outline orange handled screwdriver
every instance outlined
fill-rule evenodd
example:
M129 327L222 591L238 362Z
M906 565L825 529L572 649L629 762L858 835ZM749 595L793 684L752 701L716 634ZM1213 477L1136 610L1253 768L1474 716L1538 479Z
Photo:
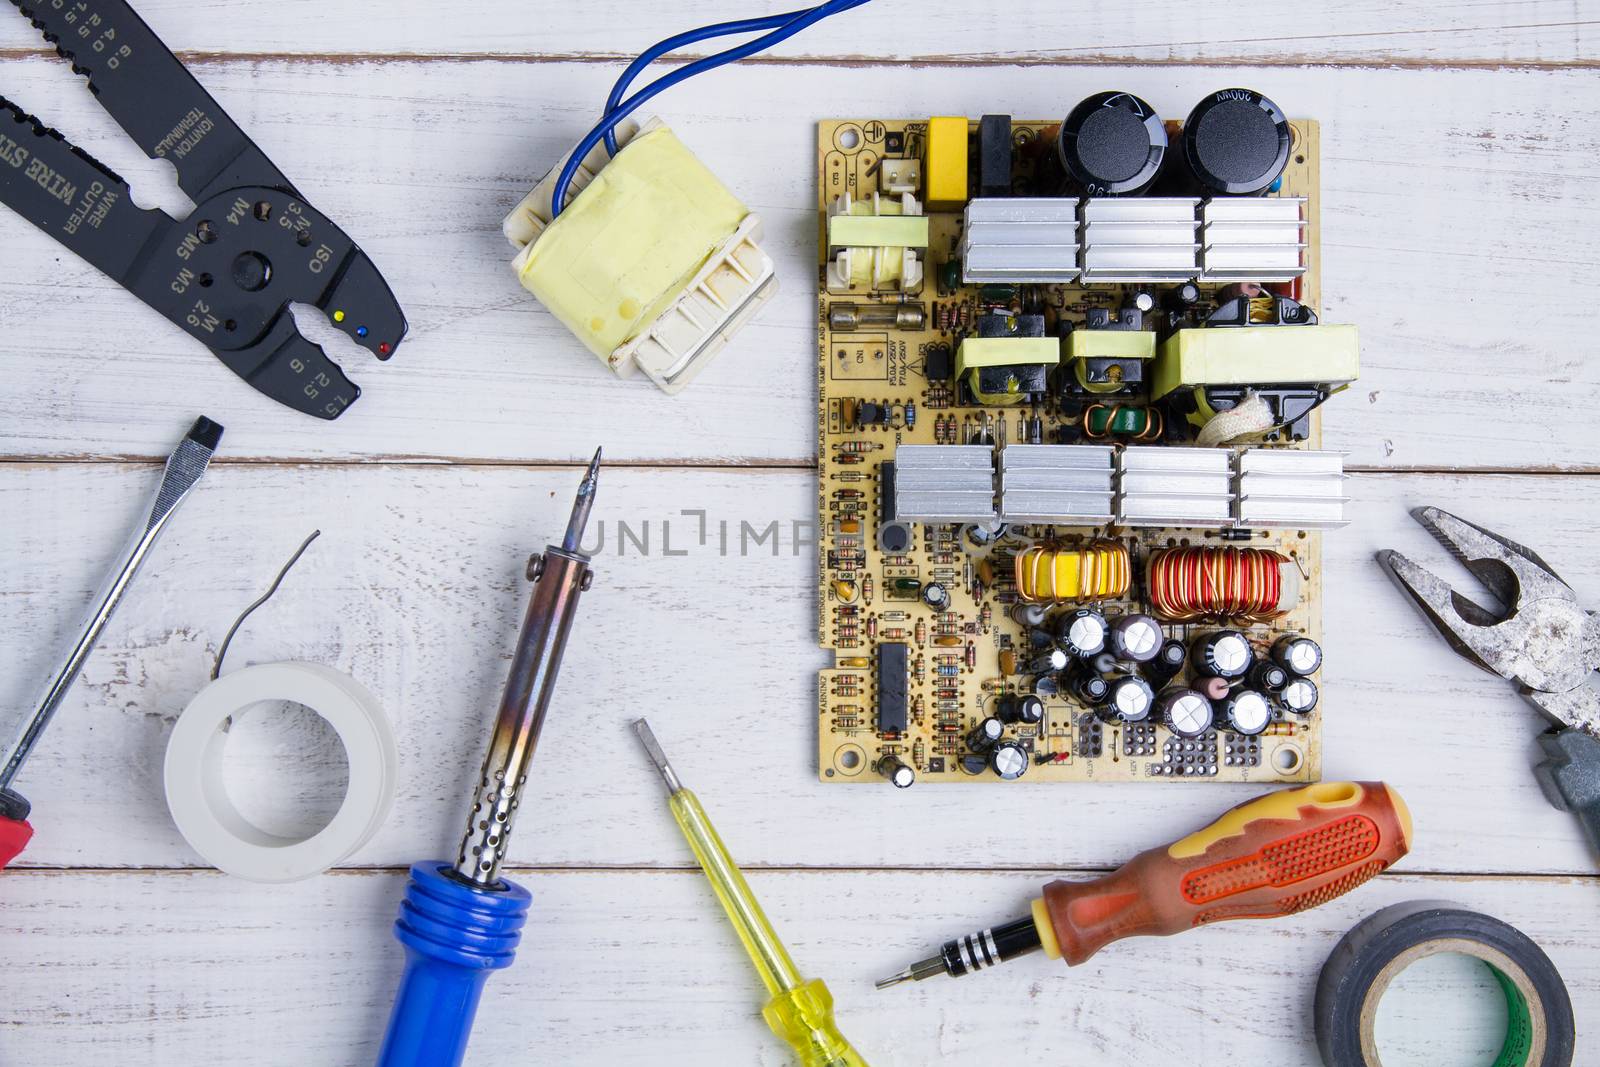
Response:
M1025 918L944 943L939 953L875 984L879 989L940 974L957 977L1036 950L1076 966L1113 941L1137 935L1167 935L1226 919L1279 917L1318 906L1364 883L1408 853L1412 832L1410 815L1399 795L1383 783L1329 782L1273 793L1237 806L1208 826L1164 848L1149 849L1109 875L1087 882L1052 881Z

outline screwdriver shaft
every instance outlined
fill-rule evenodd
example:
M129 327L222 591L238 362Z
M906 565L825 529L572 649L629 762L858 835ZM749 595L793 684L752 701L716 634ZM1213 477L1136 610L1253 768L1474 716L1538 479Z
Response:
M161 481L145 515L115 563L91 605L68 652L15 737L0 758L0 790L10 784L53 717L172 515L204 474L223 433L223 426L201 416L167 459Z

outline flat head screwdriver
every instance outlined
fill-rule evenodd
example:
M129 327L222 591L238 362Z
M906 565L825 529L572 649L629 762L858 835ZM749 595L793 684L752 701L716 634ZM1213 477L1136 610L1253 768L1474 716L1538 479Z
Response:
M32 806L9 786L63 702L69 690L147 557L172 517L205 472L225 428L203 416L198 418L167 460L153 499L132 533L129 542L110 569L63 660L9 746L0 753L0 868L4 867L29 841L33 830L26 820Z
M791 1045L802 1067L866 1067L866 1063L839 1031L833 1018L831 993L820 979L804 980L695 795L682 785L644 718L634 721L635 730L668 789L670 809L770 996L762 1014L773 1032Z
M531 901L529 891L500 875L515 820L581 594L591 586L593 573L579 546L596 496L601 453L598 448L581 482L561 546L550 545L530 558L526 572L534 586L457 856L414 864L394 930L406 953L406 962L378 1060L379 1067L455 1067L464 1057L483 985L490 971L512 964Z
M1027 917L946 942L938 953L876 983L880 989L941 974L958 977L1037 950L1076 966L1113 941L1132 936L1172 934L1224 919L1280 917L1318 906L1364 883L1408 853L1412 831L1410 813L1397 793L1382 782L1327 782L1269 794L1232 808L1210 825L1166 847L1151 848L1109 875L1085 882L1056 881L1047 885Z

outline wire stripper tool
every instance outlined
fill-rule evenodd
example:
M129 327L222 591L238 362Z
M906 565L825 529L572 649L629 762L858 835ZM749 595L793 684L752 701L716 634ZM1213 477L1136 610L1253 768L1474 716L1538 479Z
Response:
M1377 560L1431 622L1454 651L1472 663L1515 684L1523 696L1540 709L1555 728L1538 737L1545 757L1533 770L1547 799L1558 809L1572 812L1580 820L1595 850L1600 850L1600 697L1593 675L1600 666L1600 617L1582 608L1573 590L1537 554L1519 544L1431 505L1416 510L1413 517L1455 554L1500 603L1493 610L1477 604L1405 556L1390 549L1378 552Z
M100 104L147 155L174 163L180 187L198 206L185 221L135 206L123 179L0 95L0 200L211 349L222 362L259 391L293 409L324 419L338 418L360 391L315 343L298 334L289 303L313 304L354 340L382 360L390 357L406 332L405 317L375 264L336 225L311 206L126 3L116 0L12 0L87 82Z

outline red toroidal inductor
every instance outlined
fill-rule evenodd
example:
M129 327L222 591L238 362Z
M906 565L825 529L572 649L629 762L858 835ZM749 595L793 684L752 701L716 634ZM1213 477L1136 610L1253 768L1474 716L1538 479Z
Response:
M1156 614L1167 621L1185 622L1200 618L1231 619L1262 621L1280 616L1292 609L1299 599L1302 575L1292 561L1279 553L1268 549L1205 546L1167 549L1150 554L1147 577L1149 597Z

